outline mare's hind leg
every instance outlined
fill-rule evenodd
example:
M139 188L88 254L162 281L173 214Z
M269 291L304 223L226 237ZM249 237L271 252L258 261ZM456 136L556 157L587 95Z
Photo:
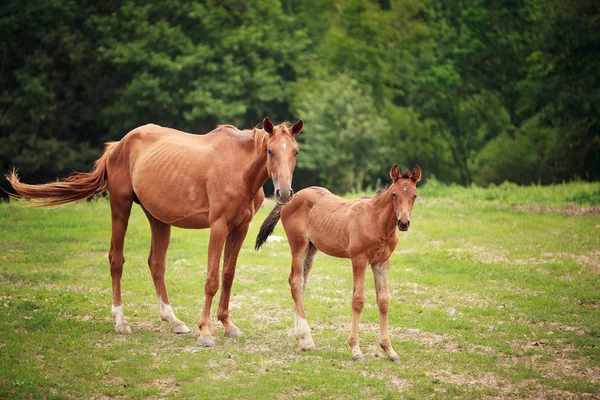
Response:
M230 338L241 337L242 333L232 322L229 315L229 305L231 289L235 275L237 259L248 230L249 224L237 229L235 229L229 233L226 240L224 254L224 258L222 274L222 288L217 315L225 329L225 335Z
M150 223L152 235L151 244L151 248L148 263L155 287L159 306L160 316L162 320L169 323L171 332L178 333L187 333L191 331L185 324L176 317L170 305L166 286L164 278L166 269L166 259L167 251L170 239L171 226L160 221L155 218L148 212L144 209Z
M116 196L111 196L110 200L112 224L112 234L109 255L110 268L112 281L112 314L115 319L116 324L114 330L118 333L131 333L131 329L124 315L121 298L121 290L120 283L122 275L124 260L123 250L124 244L124 240L132 205L132 199L120 199Z
M311 349L315 348L310 328L307 321L304 305L304 294L308 277L316 251L315 246L310 243L303 234L293 236L288 233L288 237L292 254L292 264L289 279L289 283L293 300L295 304L295 322L294 337L298 340L301 350L305 351Z
M351 333L348 339L348 343L352 349L353 360L358 361L363 359L363 355L360 349L358 332L360 315L364 306L365 299L364 288L364 281L366 268L368 263L367 260L360 258L352 258L353 280L354 284L352 300L352 309L353 315L352 320Z
M387 282L388 273L390 265L389 259L379 265L372 265L372 268L374 276L377 304L379 309L379 323L380 327L379 331L381 347L386 353L391 361L399 361L399 357L392 347L389 335L388 322L388 309L390 297L388 291Z

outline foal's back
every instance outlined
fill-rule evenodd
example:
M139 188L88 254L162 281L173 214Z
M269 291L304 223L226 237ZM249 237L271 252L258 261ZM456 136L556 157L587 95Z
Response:
M298 192L292 201L281 209L281 219L289 241L302 241L306 238L320 251L331 256L343 258L352 258L353 254L365 245L369 241L367 236L362 235L359 244L356 236L370 227L373 217L370 211L367 199L346 200L321 187L309 187Z

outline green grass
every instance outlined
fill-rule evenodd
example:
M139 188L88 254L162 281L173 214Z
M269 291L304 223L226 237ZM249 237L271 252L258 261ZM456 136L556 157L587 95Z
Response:
M432 180L421 188L408 233L401 233L390 271L390 333L401 363L390 363L378 345L378 317L372 275L367 275L367 303L362 314L360 336L365 362L353 362L346 340L350 330L352 277L348 261L317 254L307 292L306 307L317 350L300 352L292 335L293 307L287 282L290 261L287 243L267 243L259 253L252 250L256 234L269 209L262 209L254 220L241 253L231 300L232 319L246 336L228 340L215 318L217 297L212 312L216 347L206 349L194 345L203 297L209 231L173 230L166 279L175 313L195 331L183 336L169 333L167 324L160 321L152 281L146 263L150 236L148 224L139 207L134 207L126 240L126 262L122 284L125 313L134 331L131 335L114 334L110 312L111 285L107 256L110 234L109 206L105 200L54 209L25 209L14 203L0 203L0 376L0 398L307 398L312 399L335 398L421 399L426 398L592 398L600 395L600 216L585 212L600 204L600 184L575 183L543 187L523 187L507 184L489 188L446 186ZM280 224L273 234L284 237Z

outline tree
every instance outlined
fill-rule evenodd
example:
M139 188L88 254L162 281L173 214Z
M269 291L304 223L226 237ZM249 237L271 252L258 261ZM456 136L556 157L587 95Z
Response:
M337 193L343 193L353 191L360 192L368 185L377 184L371 179L379 173L382 167L380 153L380 140L389 130L386 120L378 115L369 91L362 90L357 81L343 74L335 77L325 76L313 82L300 82L299 87L308 88L300 92L296 106L297 114L302 116L307 128L299 137L302 152L298 159L298 174L304 186L311 184L320 184Z

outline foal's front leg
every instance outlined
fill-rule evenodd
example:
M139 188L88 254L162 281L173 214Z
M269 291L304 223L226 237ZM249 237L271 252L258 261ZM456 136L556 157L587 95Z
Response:
M358 332L360 315L364 306L365 299L364 288L365 271L368 263L366 259L360 257L352 259L353 279L354 285L352 299L352 310L353 314L352 321L351 333L348 339L348 344L350 345L352 352L353 360L358 361L363 360L363 355L360 349Z
M389 296L387 282L388 273L390 266L390 262L389 259L379 265L372 265L372 268L374 276L377 304L379 309L379 323L380 327L379 331L380 337L380 346L385 351L389 358L391 360L395 362L399 361L399 357L392 347L389 335L388 322L388 316Z

